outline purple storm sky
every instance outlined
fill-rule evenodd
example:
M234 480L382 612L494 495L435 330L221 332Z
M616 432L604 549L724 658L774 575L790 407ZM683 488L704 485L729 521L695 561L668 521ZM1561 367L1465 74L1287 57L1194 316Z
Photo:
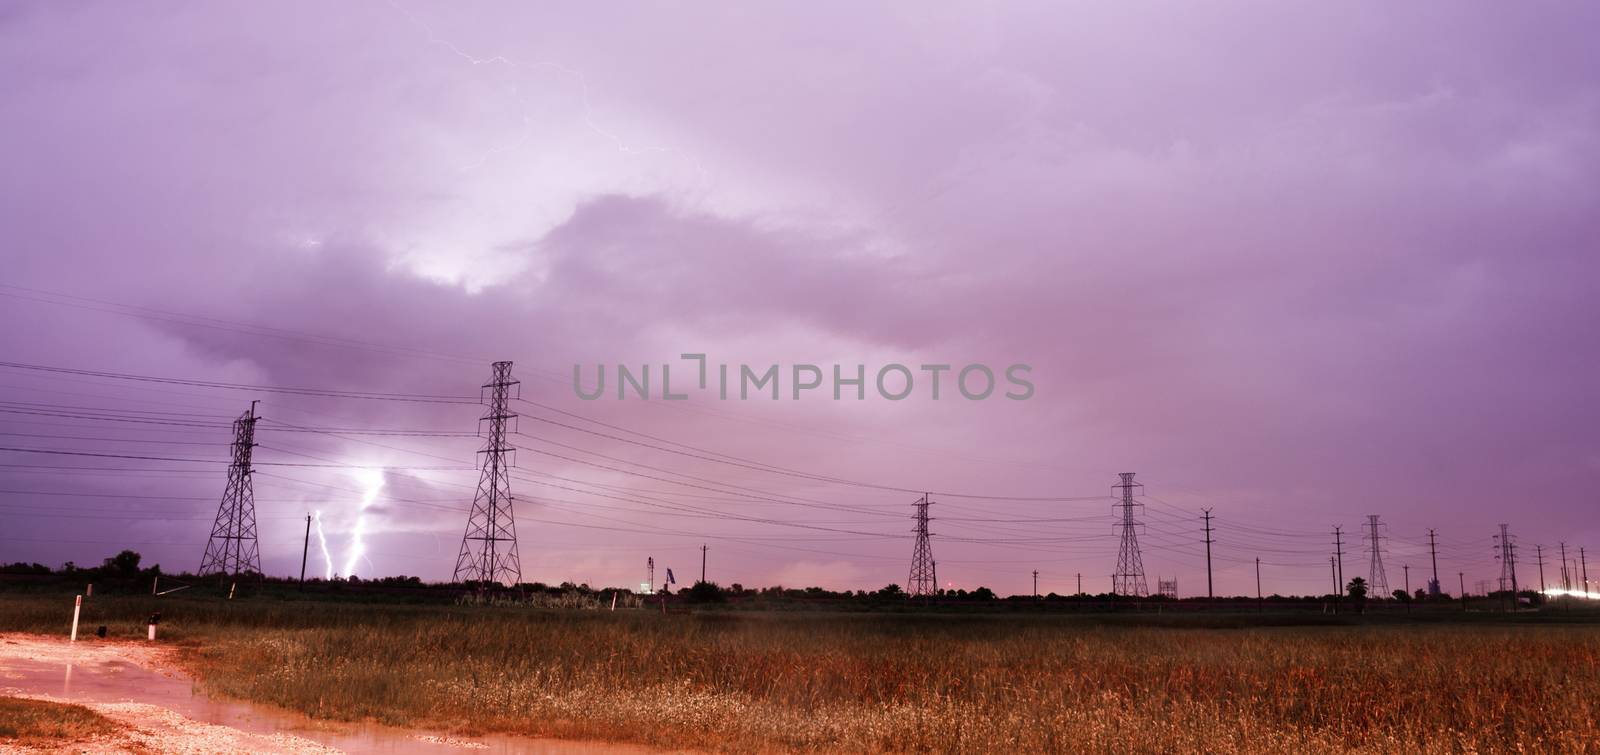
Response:
M624 437L631 431L785 467L898 488L1017 497L1105 497L1123 470L1147 484L1143 559L1149 578L1177 575L1182 595L1205 592L1199 508L1216 511L1218 591L1253 592L1257 556L1268 593L1326 591L1332 525L1346 528L1346 577L1367 573L1360 535L1367 513L1383 516L1390 586L1426 579L1426 528L1439 530L1446 589L1499 575L1490 537L1504 521L1519 538L1524 585L1534 581L1534 544L1570 546L1599 546L1600 402L1595 401L1600 268L1600 7L1569 3L1104 4L467 5L401 0L363 3L4 3L0 21L0 360L203 381L476 397L494 359L514 360L525 398L627 430L612 430L520 402L517 411ZM0 561L96 562L126 544L169 570L196 569L223 486L229 419L261 398L260 461L445 468L262 467L255 481L264 569L296 573L306 512L319 511L326 551L313 535L311 573L450 577L472 491L477 438L353 436L281 432L287 425L473 433L480 406L305 397L1 368L0 447L207 460L194 463L0 451ZM514 485L525 580L637 586L648 555L686 579L709 543L710 577L725 584L875 588L907 579L912 494L819 482L671 454L523 417ZM1033 400L777 401L578 401L570 387L572 364L673 362L681 352L706 352L714 364L1030 363ZM943 584L1024 594L1038 568L1041 591L1106 590L1117 550L1110 500L1024 502L934 495L934 550Z

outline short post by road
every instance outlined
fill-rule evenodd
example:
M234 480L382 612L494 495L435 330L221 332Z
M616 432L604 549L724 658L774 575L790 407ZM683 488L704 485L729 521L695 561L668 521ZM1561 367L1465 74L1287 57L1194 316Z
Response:
M79 621L83 597L81 594L76 597L72 621L70 637L70 642L75 642L77 638Z
M155 612L149 617L148 624L148 629L147 640L152 641L156 640L157 634L157 626L160 620L160 612Z

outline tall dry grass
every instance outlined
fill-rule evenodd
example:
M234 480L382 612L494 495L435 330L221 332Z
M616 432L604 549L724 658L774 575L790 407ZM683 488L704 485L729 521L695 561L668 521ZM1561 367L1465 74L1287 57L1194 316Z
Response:
M1064 617L769 614L663 616L645 612L542 611L491 607L405 610L366 606L322 606L285 612L265 606L213 608L173 623L174 636L194 644L190 661L209 689L333 719L363 719L473 733L495 731L734 751L1125 752L1400 752L1593 751L1600 748L1600 626L1424 625L1186 628L1118 625Z
M604 617L544 615L483 621L454 616L406 625L300 630L209 645L200 653L200 672L218 690L334 718L372 717L392 723L745 750L770 749L870 751L1346 751L1584 750L1600 743L1600 635L1593 630L1454 627L1303 628L1232 630L1082 627L1035 621L869 619L858 617Z

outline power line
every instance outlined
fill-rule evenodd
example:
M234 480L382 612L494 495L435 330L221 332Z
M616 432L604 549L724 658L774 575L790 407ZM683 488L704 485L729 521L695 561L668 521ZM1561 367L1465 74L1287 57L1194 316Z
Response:
M278 386L162 377L11 362L0 361L0 367L36 371L54 374L69 374L138 382L180 385L195 387L332 398L452 404L477 404L475 397L447 395L374 392Z

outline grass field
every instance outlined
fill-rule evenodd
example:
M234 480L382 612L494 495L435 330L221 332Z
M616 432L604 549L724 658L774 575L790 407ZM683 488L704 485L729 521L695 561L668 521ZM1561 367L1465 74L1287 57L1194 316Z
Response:
M4 696L0 696L0 746L13 745L28 747L58 746L65 742L76 742L111 734L119 729L114 722L82 706Z
M502 732L725 750L897 751L1330 752L1596 751L1600 744L1600 625L1554 616L1483 617L1427 616L1365 624L1287 617L1314 625L1253 626L1256 616L1152 617L706 613L664 616L644 611L566 611L489 607L393 606L319 602L162 600L164 638L185 648L187 662L212 691L339 720L363 719L471 733ZM65 600L0 595L0 630L65 632ZM112 636L141 637L151 598L97 598L85 622L110 625Z

